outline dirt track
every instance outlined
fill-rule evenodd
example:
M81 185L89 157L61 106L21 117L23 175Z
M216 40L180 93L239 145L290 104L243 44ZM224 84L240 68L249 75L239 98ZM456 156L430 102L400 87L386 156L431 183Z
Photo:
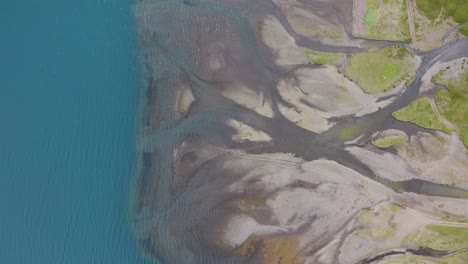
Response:
M416 35L415 33L414 22L413 7L411 1L412 0L406 0L408 16L408 20L410 31L410 32L412 43L416 43Z
M363 36L367 35L367 28L363 20L366 10L365 0L354 0L353 3L353 35L356 36Z

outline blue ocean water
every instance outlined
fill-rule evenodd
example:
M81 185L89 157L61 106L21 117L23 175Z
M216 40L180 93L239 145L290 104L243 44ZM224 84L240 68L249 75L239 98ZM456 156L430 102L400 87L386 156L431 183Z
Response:
M135 148L138 126L138 117L141 83L137 35L131 8L134 3L130 0L103 0L61 1L45 0L41 1L3 1L0 10L0 199L0 263L114 263L149 263L142 255L132 234L129 222L129 193L137 165L137 154Z

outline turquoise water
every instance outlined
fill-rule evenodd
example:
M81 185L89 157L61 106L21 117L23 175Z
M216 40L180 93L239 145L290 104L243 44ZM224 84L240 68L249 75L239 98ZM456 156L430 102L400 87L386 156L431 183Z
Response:
M138 109L141 89L137 39L131 9L132 1L126 0L105 1L101 0L65 1L4 1L0 10L0 117L1 123L0 136L0 263L147 263L138 248L130 228L128 204L130 187L135 172L137 155L135 146L138 123Z

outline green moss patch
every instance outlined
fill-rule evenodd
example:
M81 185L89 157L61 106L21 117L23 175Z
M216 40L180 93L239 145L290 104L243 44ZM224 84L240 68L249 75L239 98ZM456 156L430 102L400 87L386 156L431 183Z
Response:
M371 9L367 9L364 18L364 22L369 26L375 26L377 23L379 18L377 13L376 10Z
M449 90L443 90L436 92L434 100L441 115L457 127L457 131L465 146L468 147L468 73L466 73L458 78L451 79L447 81L441 81L441 76L436 75L432 80L436 83L444 86ZM446 72L442 71L438 74L443 74Z
M462 248L468 247L468 228L448 226L438 225L427 225L424 231L419 231L406 237L406 240L416 244L420 246L443 251L456 250Z
M431 106L428 97L423 97L414 101L407 106L391 114L396 119L401 121L410 122L425 128L439 130L445 133L450 133L449 129L439 120Z
M408 139L406 137L402 136L382 136L370 142L375 146L381 148L389 148L389 147L398 145L406 143Z
M311 50L306 50L306 55L308 60L313 63L320 64L326 64L335 63L337 62L344 57L344 54L338 53L330 53L317 51Z
M411 53L403 47L398 46L394 46L381 49L376 51L365 53L353 54L346 65L343 73L349 78L358 83L363 90L368 93L379 93L387 91L391 89L400 82L413 73L413 64L409 61L413 58Z

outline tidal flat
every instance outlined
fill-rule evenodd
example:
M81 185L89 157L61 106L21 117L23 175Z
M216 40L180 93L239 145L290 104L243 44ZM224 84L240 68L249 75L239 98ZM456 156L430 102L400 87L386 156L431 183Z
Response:
M466 146L466 84L468 40L459 30L465 25L455 13L441 13L431 27L414 24L419 21L433 21L418 1L350 1L334 0L316 1L282 0L192 0L176 1L142 0L135 7L144 59L146 85L140 138L141 168L135 184L133 204L133 221L139 243L147 255L163 263L402 263L410 261L423 261L463 263L466 258L466 235L468 215L468 152ZM429 45L420 35L431 30L442 37Z

